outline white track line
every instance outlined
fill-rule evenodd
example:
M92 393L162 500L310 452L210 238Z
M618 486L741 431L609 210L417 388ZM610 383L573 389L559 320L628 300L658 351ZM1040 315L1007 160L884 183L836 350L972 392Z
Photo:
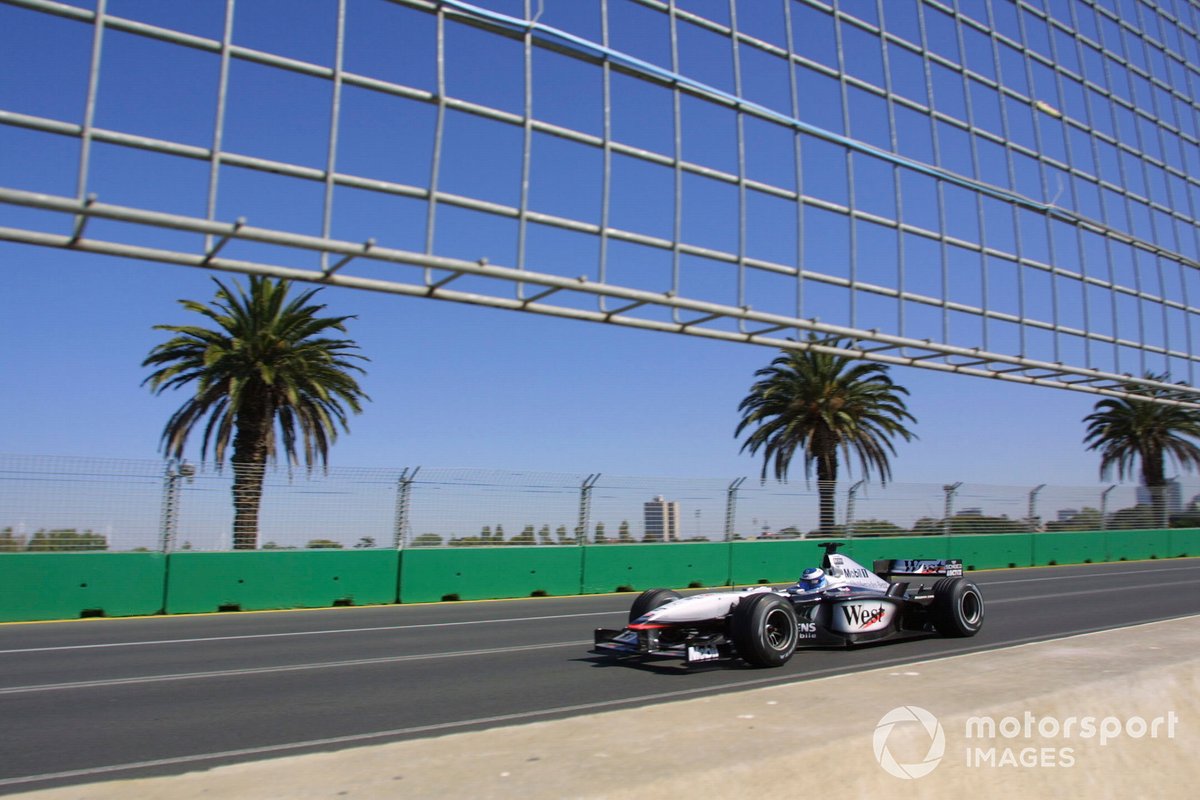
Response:
M507 653L588 645L593 643L591 639L540 644L524 644L507 647L385 657L265 667L259 667L157 675L10 687L0 688L0 696L62 690L96 688L226 677L254 676L288 672L375 665L393 663L487 655L498 655Z
M412 624L408 625L384 626L257 634L245 634L209 637L101 643L0 650L0 655L94 649L202 643L256 639L328 635L380 631L390 631L489 624L517 623L611 615L628 614L624 608L610 611L509 618Z

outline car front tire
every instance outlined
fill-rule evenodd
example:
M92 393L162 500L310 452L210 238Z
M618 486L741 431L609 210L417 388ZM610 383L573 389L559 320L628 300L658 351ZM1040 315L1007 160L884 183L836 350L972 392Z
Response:
M778 667L786 663L794 653L798 639L797 617L790 601L773 593L763 593L744 597L733 610L731 622L731 634L738 656L754 667Z
M672 590L659 588L644 591L635 600L630 610L628 621L632 623L642 616L651 611L681 597L679 593Z

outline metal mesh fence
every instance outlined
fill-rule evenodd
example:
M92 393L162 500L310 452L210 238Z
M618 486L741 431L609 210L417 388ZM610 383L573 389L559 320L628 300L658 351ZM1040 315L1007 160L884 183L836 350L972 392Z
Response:
M806 331L849 336L854 355L887 363L1117 395L1148 370L1195 383L1200 287L1200 9L1185 0L1020 0L901 0L828 3L821 0L476 0L330 0L293 7L269 1L154 5L119 0L0 0L0 151L22 155L0 164L1 239L206 268L263 274L777 347Z
M1171 525L1197 527L1200 483L1173 481L1157 496L1130 484L1084 487L842 483L833 487L837 521L833 529L819 530L818 485L731 479L696 479L419 468L394 469L331 467L328 472L278 469L265 470L257 534L258 548L382 548L520 545L543 546L837 536L929 535L1037 531L1162 528ZM36 456L1 455L0 460L0 551L231 549L233 541L233 469L187 463Z

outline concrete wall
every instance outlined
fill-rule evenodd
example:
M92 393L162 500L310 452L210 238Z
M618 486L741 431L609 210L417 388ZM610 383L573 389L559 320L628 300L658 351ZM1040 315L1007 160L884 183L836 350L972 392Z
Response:
M336 550L146 553L0 553L0 622L67 618L423 602L600 593L662 587L716 586L793 582L805 566L817 564L821 553L817 539L633 545L496 547L390 550ZM1200 529L866 538L847 540L842 551L866 566L881 558L960 558L968 570L1200 556Z
M171 554L168 559L165 607L166 613L214 612L220 610L251 610L393 603L397 601L398 552L387 550L299 550L295 551L183 552Z
M399 597L401 602L434 602L446 599L474 600L549 595L575 595L580 593L581 569L584 548L573 546L544 546L526 547L502 546L440 549L412 549L403 552L399 574Z
M67 552L63 553L0 553L0 621L15 621L72 618L84 616L131 616L163 613L164 607L164 591L167 557L160 553Z

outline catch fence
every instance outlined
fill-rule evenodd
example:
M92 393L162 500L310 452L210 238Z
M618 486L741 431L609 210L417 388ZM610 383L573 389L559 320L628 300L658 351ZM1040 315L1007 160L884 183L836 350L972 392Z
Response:
M942 484L871 483L847 479L833 487L837 525L822 532L819 523L819 487L816 482L764 482L742 476L723 478L634 477L591 473L548 473L429 467L387 468L330 467L327 471L278 468L265 469L257 540L259 549L312 548L388 548L517 545L571 545L835 536L935 535L1069 530L1142 529L1191 524L1200 484L1174 481L1155 496L1142 487L1120 484L1067 487L1036 484L1001 486L952 481ZM230 467L170 461L0 455L0 551L108 550L119 551L229 550L232 546L234 472Z

